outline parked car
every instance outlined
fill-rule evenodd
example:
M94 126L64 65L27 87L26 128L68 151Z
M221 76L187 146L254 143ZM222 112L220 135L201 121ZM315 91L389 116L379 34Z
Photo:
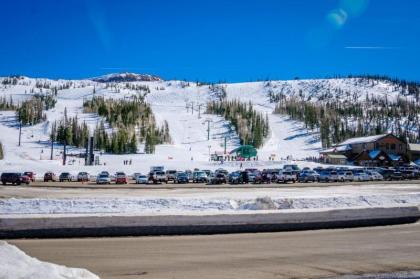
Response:
M72 180L72 175L68 172L64 172L60 174L59 177L59 181L62 182L66 181L68 182L72 182L73 178Z
M148 177L145 175L138 175L136 179L136 184L147 184L148 182Z
M167 179L166 175L164 171L154 171L149 173L149 181L155 184L164 182L165 183L169 182L167 180Z
M3 185L5 185L8 183L15 185L28 184L30 183L30 179L29 177L17 172L15 173L2 173L1 177L0 179Z
M177 174L177 171L175 170L167 170L166 172L166 176L167 182L172 181L174 182Z
M338 181L338 175L336 171L331 171L325 170L320 173L319 180L321 182L331 182Z
M80 182L88 182L89 180L89 174L86 172L79 172L77 176L77 181Z
M395 174L395 170L391 169L383 168L381 168L377 170L382 176L384 180L389 180L387 181L396 180L401 180L401 178L397 179L397 177L393 174Z
M201 170L206 173L206 174L208 178L213 172L210 170Z
M186 170L185 172L187 175L189 179L189 181L193 181L193 172L190 170Z
M224 175L226 180L228 179L229 172L227 170L223 169L217 169L215 172L215 174L222 174Z
M138 172L137 172L132 175L132 179L136 181L137 177L142 174Z
M260 180L261 182L261 172L259 170L253 169L247 169L244 171L248 173L248 178L250 183L259 183Z
M184 172L178 172L175 177L174 183L178 184L182 184L189 183L189 179L187 174Z
M340 170L342 171L338 171L337 176L338 174L338 181L344 182L349 181L349 182L354 180L354 177L353 172L349 171Z
M314 171L310 170L305 170L303 171L302 171L298 179L299 182L315 182L319 180L319 174Z
M231 184L238 184L242 183L242 176L240 171L234 171L229 174L228 181Z
M123 172L117 172L115 175L115 183L118 184L127 184L128 182L128 180L126 174Z
M227 182L226 176L222 173L216 173L215 175L211 177L209 182L211 183L209 184L222 184Z
M57 180L57 179L56 175L52 172L46 172L44 175L44 182L53 181L51 182L56 182Z
M208 183L208 178L207 174L203 171L194 171L193 174L193 183Z
M101 171L103 172L99 173L99 175L105 175L110 176L110 173L107 171Z
M353 172L353 181L361 182L370 181L371 179L371 178L366 172L362 170L363 171L357 171Z
M370 177L372 181L380 181L384 179L383 176L379 173L375 171L368 170L368 171L365 172L370 176Z
M100 173L97 177L96 179L96 183L99 184L111 184L111 179L109 174L104 173Z
M285 183L290 182L295 183L297 180L298 179L296 174L292 171L286 170L284 170L280 172L278 177L277 180L278 184L280 182Z
M31 182L35 182L36 173L35 173L31 171L27 171L23 173L23 175L28 177Z

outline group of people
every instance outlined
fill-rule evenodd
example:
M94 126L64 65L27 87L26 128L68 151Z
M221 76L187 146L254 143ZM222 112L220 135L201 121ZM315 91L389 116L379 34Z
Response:
M125 165L132 165L132 159L128 160L124 160L123 163Z

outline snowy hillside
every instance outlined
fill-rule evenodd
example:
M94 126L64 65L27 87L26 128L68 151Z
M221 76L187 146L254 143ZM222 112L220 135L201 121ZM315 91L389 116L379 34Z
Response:
M227 99L238 99L244 102L251 102L256 110L269 116L270 134L262 148L258 150L259 162L247 162L245 166L267 166L275 164L284 163L286 158L293 159L301 159L311 156L317 156L321 146L318 134L308 132L300 123L290 120L285 116L272 114L276 103L270 101L270 96L277 93L292 95L304 94L314 100L325 98L340 100L340 94L350 94L361 101L367 95L386 96L391 100L401 94L401 89L386 81L378 81L374 83L362 83L357 79L334 79L279 81L224 84L215 87L182 81L164 81L157 77L147 75L125 74L110 75L89 80L53 80L22 77L13 79L9 78L0 78L0 98L12 99L15 104L28 99L35 94L55 93L57 102L54 108L46 111L46 121L33 126L22 127L22 145L18 148L18 122L14 111L0 111L0 140L3 144L5 157L0 163L3 170L35 170L40 173L49 170L61 170L61 146L56 146L52 162L50 158L50 150L49 135L52 123L62 120L65 108L69 117L77 116L80 122L85 121L92 131L102 118L93 113L83 113L83 101L94 96L116 99L129 99L134 96L142 95L150 105L155 116L157 123L168 122L172 143L157 146L155 154L117 155L100 154L100 163L105 165L91 167L91 173L104 169L146 172L151 165L163 165L169 168L192 168L196 167L213 169L220 166L209 161L209 153L223 152L225 137L227 144L227 151L231 150L239 145L239 138L230 124L221 117L204 113L207 102L218 98L223 86ZM76 159L68 162L67 170L75 172L83 167L83 159ZM123 166L124 159L132 159L133 165ZM237 164L226 162L225 167L237 169ZM275 162L267 160L271 156L275 156ZM210 139L207 141L208 127L210 128ZM139 146L139 154L143 151L144 146Z

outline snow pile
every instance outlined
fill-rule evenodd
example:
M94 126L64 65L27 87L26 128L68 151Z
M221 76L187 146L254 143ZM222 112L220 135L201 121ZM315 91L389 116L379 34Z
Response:
M405 194L387 195L381 194L341 196L297 197L290 197L268 196L252 198L235 198L229 197L214 198L210 197L202 198L173 198L169 197L149 198L103 198L29 199L22 198L0 199L0 215L21 214L134 214L138 215L162 213L168 214L177 213L188 213L199 212L213 214L242 212L245 211L276 210L280 211L287 210L307 210L334 209L379 207L406 206L414 205L416 206L420 204L420 193L415 194Z
M99 277L84 269L76 268L70 268L63 266L41 261L27 255L16 247L0 240L0 278L3 279L99 279Z

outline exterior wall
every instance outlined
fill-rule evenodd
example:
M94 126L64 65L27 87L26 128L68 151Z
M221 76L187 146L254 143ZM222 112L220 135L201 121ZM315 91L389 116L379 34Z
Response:
M361 153L361 152L365 150L369 151L377 149L383 151L387 153L391 153L401 155L407 155L407 144L404 143L397 138L391 135L389 135L375 142L367 143L359 143L351 145L352 149L352 153L356 155Z

